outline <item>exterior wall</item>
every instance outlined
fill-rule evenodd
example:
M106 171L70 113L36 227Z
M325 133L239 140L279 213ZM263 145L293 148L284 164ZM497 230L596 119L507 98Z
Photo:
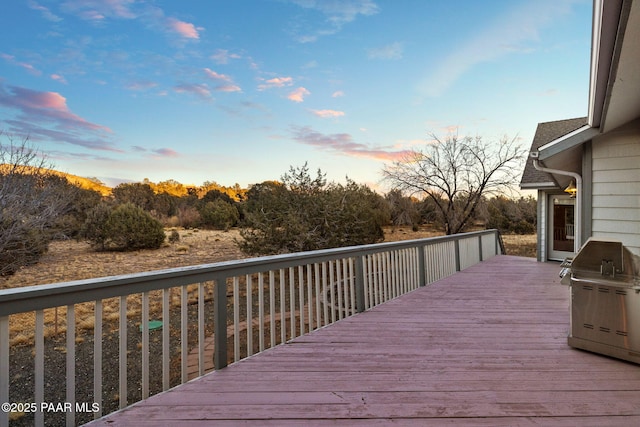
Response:
M592 223L592 235L597 238L608 238L620 240L635 254L640 255L640 121L636 121L594 139L592 146Z

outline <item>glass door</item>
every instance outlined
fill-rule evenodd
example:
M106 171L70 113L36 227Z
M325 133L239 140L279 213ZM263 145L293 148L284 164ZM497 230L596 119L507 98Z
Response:
M568 195L551 195L549 198L549 222L548 247L549 259L560 260L574 255L575 227L575 198L572 198Z

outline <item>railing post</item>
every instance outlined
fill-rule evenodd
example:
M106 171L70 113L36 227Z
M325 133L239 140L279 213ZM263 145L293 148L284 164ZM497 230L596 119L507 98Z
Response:
M215 277L214 308L214 366L217 371L227 366L227 293L226 276Z
M364 263L364 255L359 255L355 257L355 288L356 310L359 314L360 313L365 311L365 299L364 278L365 274L364 269L365 268Z
M426 285L425 275L426 277L425 262L425 250L424 245L420 244L417 249L418 249L418 265L419 281L418 286L422 287Z
M483 255L482 238L482 234L479 234L478 237L479 255L479 262L482 262L483 260Z
M459 239L455 239L454 242L455 263L455 271L457 272L461 271L460 249Z

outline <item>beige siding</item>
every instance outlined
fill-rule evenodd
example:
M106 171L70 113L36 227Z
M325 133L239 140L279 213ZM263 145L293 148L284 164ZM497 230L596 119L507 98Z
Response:
M595 139L593 145L593 198L592 225L594 237L619 239L634 252L640 255L640 123L636 123Z

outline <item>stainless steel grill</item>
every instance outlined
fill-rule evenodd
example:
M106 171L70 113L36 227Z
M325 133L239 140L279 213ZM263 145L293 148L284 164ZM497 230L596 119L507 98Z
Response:
M589 239L573 260L566 260L562 267L563 284L569 276L569 282L571 289L571 328L568 342L570 346L630 361L640 364L640 258L634 255L618 241Z

